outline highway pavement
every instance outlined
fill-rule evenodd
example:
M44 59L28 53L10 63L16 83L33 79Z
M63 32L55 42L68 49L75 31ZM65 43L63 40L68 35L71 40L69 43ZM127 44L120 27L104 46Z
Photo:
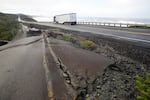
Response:
M149 43L150 45L150 29L144 29L128 28L112 27L97 26L87 25L64 25L51 23L37 22L28 22L28 23L47 26L54 27L56 27L68 30L78 31L96 34L101 35L112 38L121 40L125 41L134 42L141 45L150 46Z
M10 44L3 47L3 49L1 46L0 49L2 48L2 50L0 52L0 100L48 100L47 86L45 74L43 66L43 56L42 39L41 41L42 36L34 36L36 37L31 37L17 40L14 42Z
M43 43L42 36L38 36L26 37L26 34L22 34L24 35L19 36L12 42L11 42L7 45L0 47L0 100L48 100L48 95L46 79L43 64ZM35 23L34 21L34 24L43 25L45 26L56 27L69 30L78 31L96 34L102 35L113 38L118 39L140 43L150 44L150 34L149 30L137 29L139 30L133 29L135 30L125 29L105 28L101 27L84 25L61 25L50 23ZM55 71L51 74L55 75L57 73L54 73ZM23 30L26 30L25 26Z

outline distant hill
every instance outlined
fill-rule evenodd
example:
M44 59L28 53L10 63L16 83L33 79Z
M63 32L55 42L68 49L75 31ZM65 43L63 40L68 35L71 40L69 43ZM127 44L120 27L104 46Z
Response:
M8 40L8 41L12 40L14 36L15 36L18 31L19 27L19 23L17 19L19 17L17 15L13 14L8 14L0 13L0 40Z
M20 14L11 14L1 13L0 11L0 40L5 40L10 41L14 38L17 33L19 29L18 15L19 16L20 16L22 20L29 21L35 21L33 22L37 21L35 20L30 17L26 15Z
M31 17L27 15L21 14L17 14L20 16L21 20L27 21L31 21L36 22L36 20Z

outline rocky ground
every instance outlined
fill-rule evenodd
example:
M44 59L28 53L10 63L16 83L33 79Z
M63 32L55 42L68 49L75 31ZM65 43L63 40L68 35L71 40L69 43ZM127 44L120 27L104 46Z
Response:
M134 43L130 43L119 40L116 40L102 36L88 33L71 31L55 28L49 28L48 33L49 33L49 37L52 37L58 40L63 40L63 34L70 34L72 38L71 43L76 48L81 48L79 43L83 40L88 40L92 41L96 44L96 48L91 50L89 48L89 51L107 57L113 61L115 63L108 65L108 66L104 68L103 72L100 73L102 74L97 75L94 77L87 75L76 75L69 72L65 75L71 79L69 80L73 80L78 77L78 86L79 87L75 88L78 94L76 99L78 100L82 100L87 99L92 100L96 99L97 100L136 100L136 97L137 93L135 89L135 76L138 75L145 77L146 73L150 72L149 65L150 67L150 52L149 48L143 48L142 46L134 45ZM67 65L63 59L62 57L61 59L62 63ZM71 87L75 87L72 83L68 83L74 86ZM70 76L75 76L73 77Z

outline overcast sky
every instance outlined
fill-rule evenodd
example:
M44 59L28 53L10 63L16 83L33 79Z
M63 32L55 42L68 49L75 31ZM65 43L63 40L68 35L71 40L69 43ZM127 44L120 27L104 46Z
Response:
M104 17L131 18L150 18L150 0L0 0L0 12L17 13L22 13L32 15L36 15L52 17L53 16L56 14L68 13L73 12L77 13L78 17Z

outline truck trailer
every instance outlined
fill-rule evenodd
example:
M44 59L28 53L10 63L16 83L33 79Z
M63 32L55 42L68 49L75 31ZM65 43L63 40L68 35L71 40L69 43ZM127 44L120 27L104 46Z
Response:
M54 18L54 23L64 24L68 24L75 25L76 23L76 13L69 13L67 14L55 15Z

